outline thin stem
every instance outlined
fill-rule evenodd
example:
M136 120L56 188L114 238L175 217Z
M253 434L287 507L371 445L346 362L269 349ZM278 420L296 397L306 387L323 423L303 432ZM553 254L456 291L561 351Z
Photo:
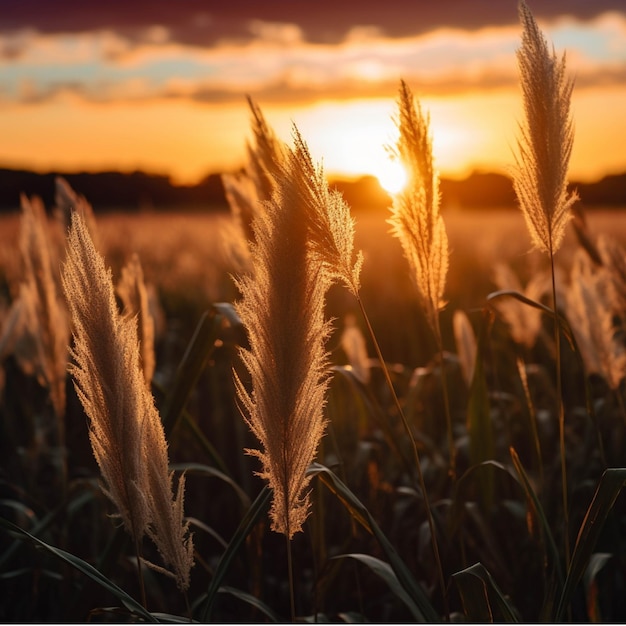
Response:
M618 402L618 405L622 413L622 416L626 422L626 407L618 385L614 392ZM606 461L605 464L606 466Z
M537 426L537 415L529 387L527 378L525 361L520 357L517 361L517 365L529 413L529 419L534 447L534 452L539 472L539 483L543 491L544 484L544 470L542 458L540 441Z
M441 372L442 389L447 429L447 435L449 451L449 475L454 484L456 480L456 452L454 442L454 438L449 399L445 367L445 359L442 336L438 314L436 312L434 316L435 322L435 332L437 344L440 356L441 366L440 364Z
M561 358L560 343L560 329L559 324L556 291L554 256L551 245L550 248L550 260L551 264L554 325L556 360L557 410L559 418L559 431L561 466L562 490L562 502L564 519L565 559L566 570L569 570L570 556L569 521L567 483L566 455L565 444L565 419L562 392Z
M147 610L147 602L142 568L141 559L141 552L139 542L135 532L133 532L137 565L139 582L141 597L141 602L143 607Z
M288 576L289 582L290 602L290 606L291 622L296 623L295 600L294 585L291 541L288 534L289 533L285 534L287 545L287 554Z
M186 610L189 617L189 622L193 624L193 614L191 606L189 602L189 598L188 591L184 591L183 593L186 607Z
M410 427L402 409L389 374L388 370L372 327L360 296L357 293L356 298L368 329L369 334L372 340L388 386L396 408L401 418L404 427L411 442L416 466L418 474L419 485L422 492L431 536L431 541L438 572L439 583L441 590L446 621L449 621L449 611L446 594L446 589L435 529L434 519L432 513L420 461L416 442Z

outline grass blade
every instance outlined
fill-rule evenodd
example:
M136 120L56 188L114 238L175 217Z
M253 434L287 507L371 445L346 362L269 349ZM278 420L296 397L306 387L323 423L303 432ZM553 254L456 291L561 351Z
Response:
M0 525L4 527L9 532L17 535L22 539L31 543L33 546L43 548L58 558L64 561L80 571L118 598L126 607L130 611L139 615L150 622L156 622L155 617L148 612L142 605L91 565L78 557L61 549L46 543L5 519L0 517Z
M486 568L480 562L472 566L454 574L453 577L460 591L467 618L471 622L494 622L494 608L497 608L503 621L509 623L515 623L519 622L515 611L499 588ZM501 617L496 614L496 618Z
M496 299L504 297L512 297L529 306L539 309L553 319L555 318L555 312L549 307L540 302L531 299L519 292L514 290L500 290L488 294L487 301L490 302ZM558 314L557 315L558 322L562 332L568 340L570 345L574 350L575 343L574 336L567 320L562 315Z
M271 489L266 485L259 494L246 514L240 523L235 533L231 539L226 550L223 554L217 567L208 589L206 598L204 601L200 621L205 623L210 620L211 613L215 597L228 570L240 547L250 533L260 517L265 514L269 506L272 493Z
M422 620L428 622L441 622L440 618L430 602L429 598L421 586L415 579L390 542L376 523L367 509L345 484L328 468L318 463L312 463L307 474L317 476L344 505L355 519L367 530L375 536L384 552L395 575L402 586L420 612Z
M352 558L366 565L369 569L383 580L394 594L407 606L414 618L418 621L423 621L424 617L423 613L402 586L389 563L383 561L375 557L365 554L351 553L349 554L340 555L332 558Z
M219 588L219 592L229 594L252 606L264 614L271 622L276 623L283 621L273 610L260 600L254 596L241 590L228 586L223 586Z
M556 572L559 584L563 585L563 574L561 568L558 550L545 513L537 495L523 466L515 449L511 447L510 454L521 485L525 492L528 500L532 505L541 525L541 527L547 541L548 550L551 557L552 565Z
M626 468L608 468L603 474L581 525L563 590L554 619L557 622L561 620L563 613L571 601L575 588L583 575L591 557L593 550L601 532L604 523L626 481Z
M198 324L177 370L173 387L168 395L161 414L165 430L167 434L171 433L181 417L190 395L209 357L213 351L222 323L222 315L217 314L213 310L204 312Z
M484 368L483 357L486 339L486 333L483 326L479 339L473 378L471 384L467 410L467 426L470 442L470 465L476 465L495 458L495 449L488 391ZM493 505L494 491L494 476L491 469L486 469L480 476L480 490L482 503L486 511Z
M229 485L235 492L239 498L242 504L246 509L250 507L251 503L250 498L232 478L223 472L213 467L204 464L188 462L189 463L179 463L170 465L171 470L180 471L186 474L195 474L219 479Z

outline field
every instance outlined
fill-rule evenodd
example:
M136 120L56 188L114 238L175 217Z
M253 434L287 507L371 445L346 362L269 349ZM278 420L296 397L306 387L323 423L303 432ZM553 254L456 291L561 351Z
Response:
M295 126L290 146L277 139L258 106L249 99L253 136L244 170L221 176L228 207L218 214L94 214L90 204L62 179L55 180L55 208L22 195L20 213L0 221L0 620L10 622L502 622L624 621L626 617L626 402L626 217L623 211L586 210L567 181L575 127L569 111L573 81L523 1L518 6L524 34L517 54L525 119L520 125L512 183L521 210L464 211L441 206L428 117L404 80L399 83L396 154L407 181L392 197L390 211L354 212L330 184Z
M325 415L329 421L316 460L332 473L315 466L310 517L292 541L296 615L310 620L431 621L448 613L456 620L552 619L564 588L569 595L562 618L620 620L626 615L623 599L626 509L619 491L626 470L618 469L599 496L600 509L588 508L605 467L625 467L622 387L611 390L598 372L588 372L576 347L561 343L569 489L569 549L573 553L580 527L584 541L572 563L564 553L565 530L561 508L558 421L555 411L554 350L551 316L544 314L534 343L513 342L505 316L487 296L500 288L493 276L497 263L510 266L523 284L549 269L546 256L532 251L521 213L512 210L463 212L459 210L442 211L452 251L441 326L457 463L455 480L449 477L440 360L435 339L423 315L399 242L389 234L388 213L356 215L356 247L364 252L361 297L419 450L426 488L436 525L446 592L442 601L423 498L416 484L410 446L355 299L337 285L328 294L325 317L335 319L327 344L332 368ZM66 381L65 443L62 451L50 435L54 420L45 380L8 351L4 353L0 416L2 428L1 516L38 538L18 534L14 526L0 536L1 620L6 621L122 621L187 615L224 622L285 620L290 612L285 539L269 529L262 481L254 475L260 464L243 449L258 446L241 416L233 387L232 368L244 376L236 349L248 342L231 309L212 306L240 298L229 274L239 271L229 243L231 218L224 214L106 214L96 219L101 250L115 282L133 253L138 253L147 285L154 287L156 367L151 387L164 423L172 469L186 469L185 513L194 535L195 564L185 596L168 577L142 566L148 615L134 604L141 597L131 542L99 486L98 469L90 449L86 419L69 376ZM17 297L23 270L18 245L20 226L18 213L0 221L5 329L10 302ZM351 313L366 339L370 377L366 383L356 377L340 339ZM464 377L464 357L451 323L456 310L465 311L477 339L479 376ZM586 213L591 236L606 232L622 244L626 241L626 213L595 210ZM559 293L566 294L579 245L571 225L557 258ZM153 546L145 541L144 558L159 561Z

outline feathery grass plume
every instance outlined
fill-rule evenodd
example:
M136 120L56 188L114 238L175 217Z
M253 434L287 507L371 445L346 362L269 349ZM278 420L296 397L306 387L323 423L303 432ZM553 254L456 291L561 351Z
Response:
M369 383L371 375L366 343L362 333L356 322L356 317L350 313L344 317L344 329L341 336L341 346L347 357L354 373L357 378L365 384Z
M603 267L595 267L587 255L579 250L575 257L571 272L571 280L567 296L567 316L573 329L588 373L595 373L604 377L612 390L616 390L626 374L626 348L617 337L613 321L617 303L612 285L610 271Z
M302 192L302 199L309 230L309 245L312 252L330 275L331 279L342 281L353 295L357 297L360 287L360 273L363 261L363 254L359 251L354 261L354 220L351 215L349 207L338 190L330 190L322 167L314 164L308 148L297 128L293 127L294 142L294 155L299 164L294 173L298 178L298 185Z
M562 241L567 223L571 216L571 207L578 198L576 192L567 192L567 174L573 142L573 124L570 114L570 100L574 81L566 75L565 55L559 60L554 51L550 52L547 42L537 25L526 3L522 0L519 4L519 15L524 28L521 47L517 53L525 116L524 123L520 124L520 134L513 178L515 191L534 245L541 250L552 254L558 250Z
M574 82L566 76L565 55L560 61L550 49L524 0L519 1L519 16L523 25L522 44L517 53L525 116L525 122L521 125L513 181L516 194L534 245L549 255L551 265L556 357L557 411L559 422L559 430L563 512L565 529L564 535L566 567L570 565L569 522L565 441L565 419L562 394L560 340L554 260L554 255L562 242L567 222L571 216L571 208L578 195L567 191L567 173L573 142L573 125L570 115L570 100Z
M40 382L48 388L53 407L58 420L58 434L60 446L64 441L64 422L66 399L66 382L69 335L69 326L66 309L59 293L58 280L58 259L55 255L51 244L45 210L40 199L35 197L30 200L23 194L21 200L22 214L20 238L20 246L24 267L24 279L20 289L21 310L25 317L25 327L35 344L35 355L34 368Z
M105 269L104 261L96 251L83 218L74 213L67 243L68 250L62 276L64 290L72 318L74 342L73 353L74 362L69 368L74 378L75 387L89 421L89 438L104 481L103 490L117 508L127 530L138 542L144 534L150 518L144 447L143 441L147 407L146 387L141 373L134 320L119 316L114 295L110 270Z
M150 517L146 532L155 544L164 562L171 567L178 588L182 591L188 590L190 579L190 571L194 563L193 556L193 537L189 532L189 522L184 519L184 501L185 475L180 475L175 497L172 490L173 473L169 469L167 444L161 419L150 394L146 393L147 399L147 407L144 430L144 450L147 475L150 512ZM163 569L149 562L148 565L161 572L170 573Z
M167 563L174 568L174 574L181 589L186 589L192 560L192 541L186 537L187 525L182 522L182 509L184 480L180 480L176 499L171 494L171 478L167 465L167 446L160 418L142 374L135 319L118 314L111 275L93 244L84 217L74 212L68 239L68 252L62 275L63 286L73 322L74 345L73 352L74 362L69 368L74 378L77 394L89 419L89 438L104 481L103 490L116 507L126 528L138 544L145 532L153 539Z
M74 191L65 178L58 176L55 179L55 207L54 214L57 220L62 224L64 237L71 224L71 215L73 211L80 213L86 223L92 240L97 250L101 249L100 246L98 230L94 213L91 205L82 194L79 194Z
M429 127L429 114L423 114L421 107L404 81L401 81L399 101L398 137L395 153L407 172L407 183L402 191L394 195L389 222L392 227L392 233L399 239L411 270L421 304L437 342L441 365L441 378L449 453L449 474L454 480L456 476L456 465L453 427L448 395L443 344L439 320L439 311L445 306L444 295L449 259L447 232L440 212L439 180L433 164L432 143Z
M253 145L247 144L248 159L244 172L237 174L223 174L222 179L226 197L236 222L240 228L246 241L254 241L255 234L252 225L256 214L263 209L263 203L270 200L276 185L275 178L285 155L285 146L277 137L266 121L259 106L249 97L248 102L252 115L252 131L254 139Z
M462 374L466 384L469 388L472 382L476 363L477 351L477 343L475 334L472 326L466 313L459 309L454 312L453 319L453 330Z
M121 277L117 284L116 290L124 305L124 314L131 317L136 317L137 321L140 350L141 363L146 383L150 386L155 368L154 338L155 330L154 320L150 311L148 294L140 261L136 252L122 269Z
M263 450L251 450L262 462L261 476L268 480L274 492L271 510L272 529L291 539L301 528L308 514L309 500L306 470L315 457L325 426L323 411L327 386L327 360L324 343L329 327L324 321L324 297L329 284L328 276L315 256L309 254L307 221L305 216L306 188L302 188L302 164L297 154L289 151L276 178L276 190L262 213L257 214L254 224L256 241L252 246L253 274L243 276L237 282L243 298L235 307L249 333L251 351L241 350L241 357L251 377L252 391L248 393L238 376L236 380L237 391L247 423L260 442Z
M446 304L443 299L448 267L448 241L444 223L440 213L439 178L433 166L432 145L429 127L429 114L423 114L420 104L416 102L406 83L402 80L400 90L398 127L400 132L395 151L407 171L408 181L404 190L394 195L389 222L392 226L392 232L400 240L405 255L409 263L427 319L435 332L438 327L438 312Z
M598 251L603 265L609 272L615 299L615 313L620 316L621 320L626 324L626 252L623 246L612 238L601 234L598 239Z
M502 298L495 303L496 308L508 326L511 336L515 342L530 349L535 345L538 336L542 329L542 311L536 308L525 304L514 298ZM503 263L495 263L493 274L494 282L500 290L513 290L536 302L540 302L550 289L550 276L544 272L535 273L524 288L515 272L509 266Z

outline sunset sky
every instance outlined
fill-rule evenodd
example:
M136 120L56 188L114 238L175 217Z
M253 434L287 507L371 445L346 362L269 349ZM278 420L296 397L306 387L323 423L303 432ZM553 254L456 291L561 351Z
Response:
M242 164L249 132L249 116L245 96L252 95L279 136L289 141L293 122L330 175L384 174L390 163L384 146L393 141L395 100L400 78L405 80L431 116L436 161L442 175L461 177L476 168L503 172L512 164L517 125L522 116L515 53L521 39L516 0L364 0L360 2L276 0L111 0L95 3L78 0L24 0L3 3L0 19L0 166L50 171L141 170L171 175L176 182L192 183L209 173L233 169ZM577 129L570 172L574 180L591 180L626 170L626 8L624 0L529 0L529 6L559 54L566 50L569 70L576 80L572 108Z

